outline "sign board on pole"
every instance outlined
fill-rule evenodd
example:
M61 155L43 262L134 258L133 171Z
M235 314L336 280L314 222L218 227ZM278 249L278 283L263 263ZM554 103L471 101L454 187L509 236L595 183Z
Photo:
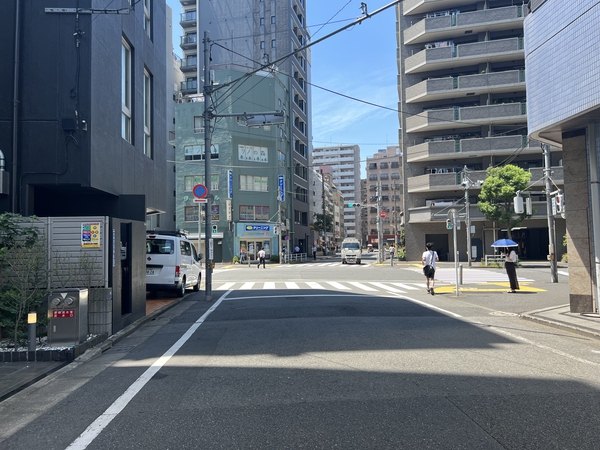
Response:
M209 259L211 262L214 258L213 251L213 239L211 238L207 241L209 241Z
M233 172L230 168L227 172L228 180L228 197L230 200L233 196Z
M195 203L208 203L208 199L204 198L194 198L193 201Z
M283 202L285 201L285 180L284 175L280 174L279 176L278 174L278 201Z

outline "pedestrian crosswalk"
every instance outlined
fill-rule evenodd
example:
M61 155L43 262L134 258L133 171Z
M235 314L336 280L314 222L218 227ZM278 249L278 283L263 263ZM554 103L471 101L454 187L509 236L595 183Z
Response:
M236 291L257 290L328 290L359 293L371 293L402 294L426 289L426 284L417 282L406 283L383 281L287 281L241 282L234 281L228 282L215 283L212 289L222 291L232 290Z

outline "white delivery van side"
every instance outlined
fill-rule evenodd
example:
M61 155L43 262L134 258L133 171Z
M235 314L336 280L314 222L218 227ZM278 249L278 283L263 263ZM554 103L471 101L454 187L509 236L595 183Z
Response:
M198 254L193 244L183 235L176 232L171 233L162 231L155 233L147 233L146 238L146 290L151 291L168 290L175 291L178 297L182 297L185 293L186 288L192 287L194 291L199 291L201 280L201 262L202 256Z
M343 240L341 252L342 264L352 263L361 264L362 254L361 244L359 240L354 238L347 238Z

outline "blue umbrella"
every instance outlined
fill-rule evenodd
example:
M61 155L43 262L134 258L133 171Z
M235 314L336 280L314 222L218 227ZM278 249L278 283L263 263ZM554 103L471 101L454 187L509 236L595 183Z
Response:
M515 242L509 239L500 239L491 244L492 247L512 247L517 246L519 245Z

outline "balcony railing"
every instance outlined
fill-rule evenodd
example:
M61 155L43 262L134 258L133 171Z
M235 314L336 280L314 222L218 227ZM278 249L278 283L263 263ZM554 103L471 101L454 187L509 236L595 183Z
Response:
M529 170L532 175L530 182L533 186L544 186L545 182L543 178L544 176L544 168L540 167L538 168L530 168ZM550 177L554 183L560 185L564 184L564 170L562 166L552 166L550 173Z
M412 193L432 191L441 191L461 189L462 175L462 171L455 171L457 172L439 173L433 173L415 176L407 179L407 184L408 192ZM469 174L472 180L484 180L487 176L486 171L473 171Z
M469 75L455 77L435 78L425 80L406 89L406 93L407 103L455 98L458 96L477 95L488 93L512 91L525 91L525 70L514 70L508 71Z
M184 13L180 14L180 25L184 28L191 26L193 26L197 24L197 15L196 11L189 11Z
M185 59L185 58L181 60L180 68L182 72L188 72L197 70L197 58L189 59Z
M494 105L487 105L467 107L457 107L450 109L428 110L406 119L406 133L426 131L444 130L450 128L463 128L488 124L492 122L496 124L520 122L526 122L526 103L522 102L516 103L506 103Z
M410 27L404 31L404 37L406 45L437 41L444 39L449 39L465 35L465 31L469 31L474 34L487 31L491 26L495 29L513 29L522 27L523 17L523 8L520 4L519 6L513 6L481 10L463 13L452 13L436 17L427 17Z
M181 92L184 94L196 93L198 85L197 84L197 80L193 79L195 80L187 80L183 82L181 82L180 87Z
M181 36L180 48L184 49L188 49L196 47L197 43L197 35L195 34L186 34L188 35Z
M429 71L446 69L489 62L498 62L512 60L519 60L524 58L523 41L523 37L514 37L516 38L503 39L470 43L455 45L451 43L447 45L434 48L427 48L407 58L405 62L405 70L406 74L411 74Z
M438 141L434 141L426 142L413 146L407 148L407 160L409 163L432 159L436 160L453 159L474 154L485 155L493 154L495 155L510 154L521 148L523 153L531 151L539 152L539 146L532 146L528 142L528 137L524 135L516 136L504 136L484 138L473 137L469 138L456 139L451 136L447 139L442 139Z

